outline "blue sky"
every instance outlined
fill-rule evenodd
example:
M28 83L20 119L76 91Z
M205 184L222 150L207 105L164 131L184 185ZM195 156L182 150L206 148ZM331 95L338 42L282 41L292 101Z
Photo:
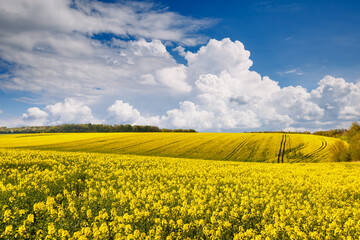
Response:
M226 1L222 4L217 1L179 1L169 0L161 2L171 10L189 16L200 18L208 17L216 19L218 23L202 32L212 38L221 39L225 37L241 41L251 53L251 58L254 62L253 69L263 75L267 75L276 80L283 86L298 84L308 88L315 88L319 79L326 75L333 75L346 78L347 81L358 81L360 74L360 25L360 1L255 1ZM291 76L283 73L294 69L303 75L292 74Z
M360 28L360 1L180 1L171 0L155 1L99 1L81 0L45 1L5 0L0 7L0 126L47 125L90 122L110 124L123 123L156 125L169 128L193 128L203 131L234 131L291 130L298 131L348 127L352 121L359 121L360 115Z

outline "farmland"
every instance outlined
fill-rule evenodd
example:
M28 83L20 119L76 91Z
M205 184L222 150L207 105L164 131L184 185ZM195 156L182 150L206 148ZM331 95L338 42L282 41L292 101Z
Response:
M58 133L56 134L32 134L0 135L0 147L7 148L12 148L85 152L128 154L151 156L203 159L216 160L266 162L326 162L331 161L331 155L328 148L335 142L340 140L326 137L300 134L264 133L147 133Z
M360 235L360 192L358 187L360 183L360 165L356 163L288 163L280 164L235 162L112 154L88 153L75 153L52 151L0 149L0 234L2 239L252 239L358 239Z
M272 133L245 133L241 134L219 133L60 133L56 134L17 134L0 136L0 239L205 239L360 239L360 231L360 163L332 163L329 149L338 139L312 135Z

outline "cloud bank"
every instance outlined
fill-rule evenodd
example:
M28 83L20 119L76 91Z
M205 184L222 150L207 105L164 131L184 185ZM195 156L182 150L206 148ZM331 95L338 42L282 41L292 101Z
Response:
M0 125L43 125L69 123L146 124L169 128L194 128L201 131L295 130L312 130L345 127L360 117L360 83L350 83L341 78L326 76L319 81L316 89L308 90L301 86L280 87L277 82L252 70L251 54L240 41L233 41L227 38L220 40L206 38L196 33L198 29L210 26L214 20L188 18L164 9L156 9L153 4L138 2L106 3L85 0L63 1L36 0L29 2L9 0L0 6L0 59L8 68L0 74L0 90L32 93L44 105L28 108L19 119L0 119ZM304 74L296 68L282 74ZM201 46L197 51L188 51L188 46ZM178 62L174 54L183 60Z
M194 19L161 9L157 9L150 3L135 2L105 3L96 1L82 0L71 1L39 0L30 1L16 0L5 0L0 7L0 60L7 63L8 67L7 72L0 75L0 90L30 91L34 93L44 102L50 100L62 100L68 97L77 97L87 101L98 101L100 95L122 95L130 89L136 89L140 91L150 85L157 85L160 92L187 92L191 89L186 82L183 67L176 62L167 51L163 42L171 45L175 43L187 46L198 44L203 42L207 39L193 32L198 29L206 27L212 24L212 20ZM164 77L168 74L173 74L171 79Z
M157 118L160 125L170 127L192 127L201 130L242 130L253 129L282 130L297 130L338 127L358 119L360 115L360 107L358 103L360 99L360 83L355 84L347 82L343 79L327 76L320 80L316 89L309 91L301 86L279 87L278 83L265 76L261 77L258 73L250 70L252 63L249 58L250 54L239 41L232 42L229 38L218 41L213 39L195 53L187 52L183 55L188 60L187 73L188 79L192 80L192 101L186 100L180 103L179 108L168 110L166 114ZM136 111L140 114L135 108L131 110Z

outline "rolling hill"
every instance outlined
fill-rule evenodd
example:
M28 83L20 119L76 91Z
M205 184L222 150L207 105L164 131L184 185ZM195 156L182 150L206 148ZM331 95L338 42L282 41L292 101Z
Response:
M331 155L328 148L335 142L341 140L333 138L312 135L298 134L266 133L155 133L57 133L55 134L27 134L5 135L0 135L0 148L13 148L83 152L113 153L124 154L154 156L185 158L196 158L212 160L224 160L254 162L324 162L331 161Z

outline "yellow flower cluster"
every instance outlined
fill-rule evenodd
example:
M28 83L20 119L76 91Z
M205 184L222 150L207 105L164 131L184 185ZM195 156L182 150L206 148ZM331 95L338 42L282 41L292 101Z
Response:
M0 151L0 239L7 239L255 239L360 239L360 164L356 163L280 164L227 162L123 155L22 150L4 150Z

